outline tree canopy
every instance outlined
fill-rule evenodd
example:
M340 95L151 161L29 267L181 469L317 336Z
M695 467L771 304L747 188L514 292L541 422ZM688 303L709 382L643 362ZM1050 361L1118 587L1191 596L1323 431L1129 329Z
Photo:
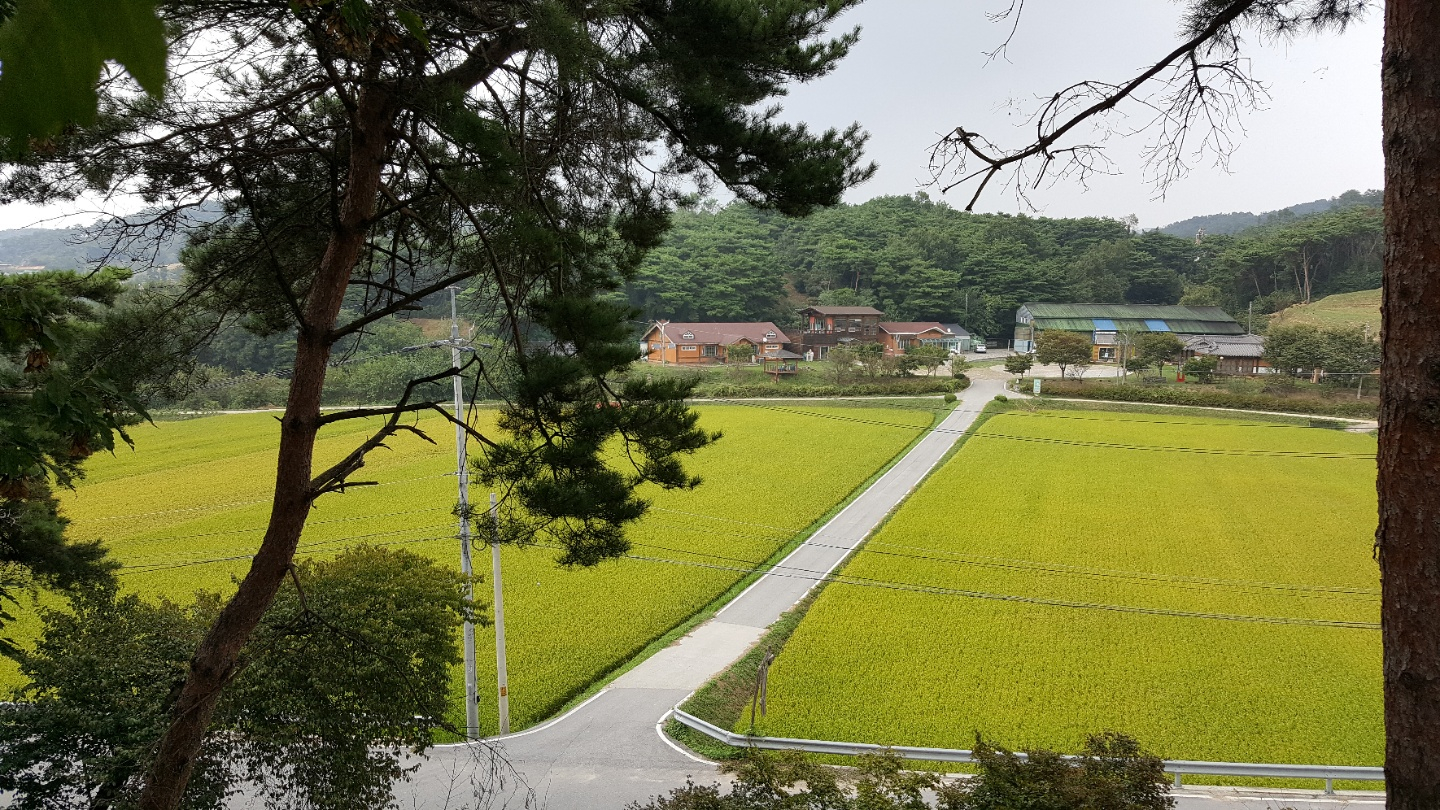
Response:
M924 197L880 197L861 204L829 207L804 220L788 220L740 203L680 212L660 246L643 260L624 289L626 300L651 319L716 320L765 320L794 325L798 309L809 304L877 306L892 320L928 320L960 324L976 335L1008 335L1016 307L1027 301L1215 305L1240 313L1253 303L1257 312L1269 313L1306 298L1379 286L1380 210L1359 200L1304 217L1277 218L1236 236L1211 236L1198 242L1157 232L1132 233L1127 223L1105 218L1064 219L965 213Z

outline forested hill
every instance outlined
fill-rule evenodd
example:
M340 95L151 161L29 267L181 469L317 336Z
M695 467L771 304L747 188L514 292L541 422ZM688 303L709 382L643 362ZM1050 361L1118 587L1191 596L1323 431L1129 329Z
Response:
M1024 301L1076 301L1218 305L1238 313L1254 302L1256 313L1270 312L1304 299L1379 286L1381 220L1380 209L1359 204L1302 217L1279 219L1237 235L1212 235L1200 242L1155 231L1134 233L1121 221L1100 218L1060 219L964 213L918 195L914 197L883 197L824 210L805 220L792 220L740 204L679 213L663 245L649 256L623 294L650 319L737 321L767 319L786 326L796 324L796 310L812 303L875 305L892 320L933 320L957 323L978 334L1001 338L1011 332L1015 308Z
M1265 213L1237 212L1198 216L1172 223L1160 228L1161 232L1184 238L1194 237L1202 228L1209 235L1236 234L1259 225L1282 222L1333 209L1359 205L1379 208L1382 203L1383 192L1376 190L1363 191L1349 190L1337 197L1312 201Z

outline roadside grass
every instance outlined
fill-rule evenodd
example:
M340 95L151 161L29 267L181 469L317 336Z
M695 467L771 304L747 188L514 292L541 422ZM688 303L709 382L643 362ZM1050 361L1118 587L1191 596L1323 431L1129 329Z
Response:
M970 443L907 502L819 595L771 670L771 710L761 734L968 749L975 730L1013 747L1073 748L1085 733L1110 728L1126 730L1166 758L1377 765L1381 754L1378 637L1374 630L1206 619L1169 614L1208 612L1293 619L1375 621L1374 582L1368 537L1373 520L1373 439L1329 430L1307 430L1286 419L1190 417L1159 408L1154 420L1137 413L1034 413L1012 400L1004 422L991 418ZM858 587L861 579L1007 596L1004 601ZM1093 446L1098 443L1245 451L1238 456ZM1061 607L1056 601L1159 610L1150 614ZM1341 458L1300 458L1277 455L1297 449ZM1257 780L1217 779L1210 782L1256 784Z

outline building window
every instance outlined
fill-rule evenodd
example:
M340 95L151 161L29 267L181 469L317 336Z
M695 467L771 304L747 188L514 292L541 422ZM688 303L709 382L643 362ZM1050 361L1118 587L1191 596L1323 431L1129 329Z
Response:
M1114 348L1102 348L1104 347L1098 349L1098 359L1102 361L1110 360L1111 361L1115 360L1116 356L1116 352Z
M714 344L708 344L703 347L703 356L708 357L716 357L718 354L718 346Z
M682 345L679 350L686 352L692 352L696 351L696 346L692 345Z

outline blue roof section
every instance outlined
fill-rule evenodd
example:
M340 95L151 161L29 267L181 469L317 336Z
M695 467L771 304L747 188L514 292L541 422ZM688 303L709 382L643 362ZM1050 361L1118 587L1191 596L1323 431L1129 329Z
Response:
M1146 319L1145 323L1148 329L1152 332L1167 332L1171 331L1168 325L1164 320L1154 319Z
M1111 319L1106 319L1096 318L1092 320L1096 331L1116 331L1117 329L1115 322Z

